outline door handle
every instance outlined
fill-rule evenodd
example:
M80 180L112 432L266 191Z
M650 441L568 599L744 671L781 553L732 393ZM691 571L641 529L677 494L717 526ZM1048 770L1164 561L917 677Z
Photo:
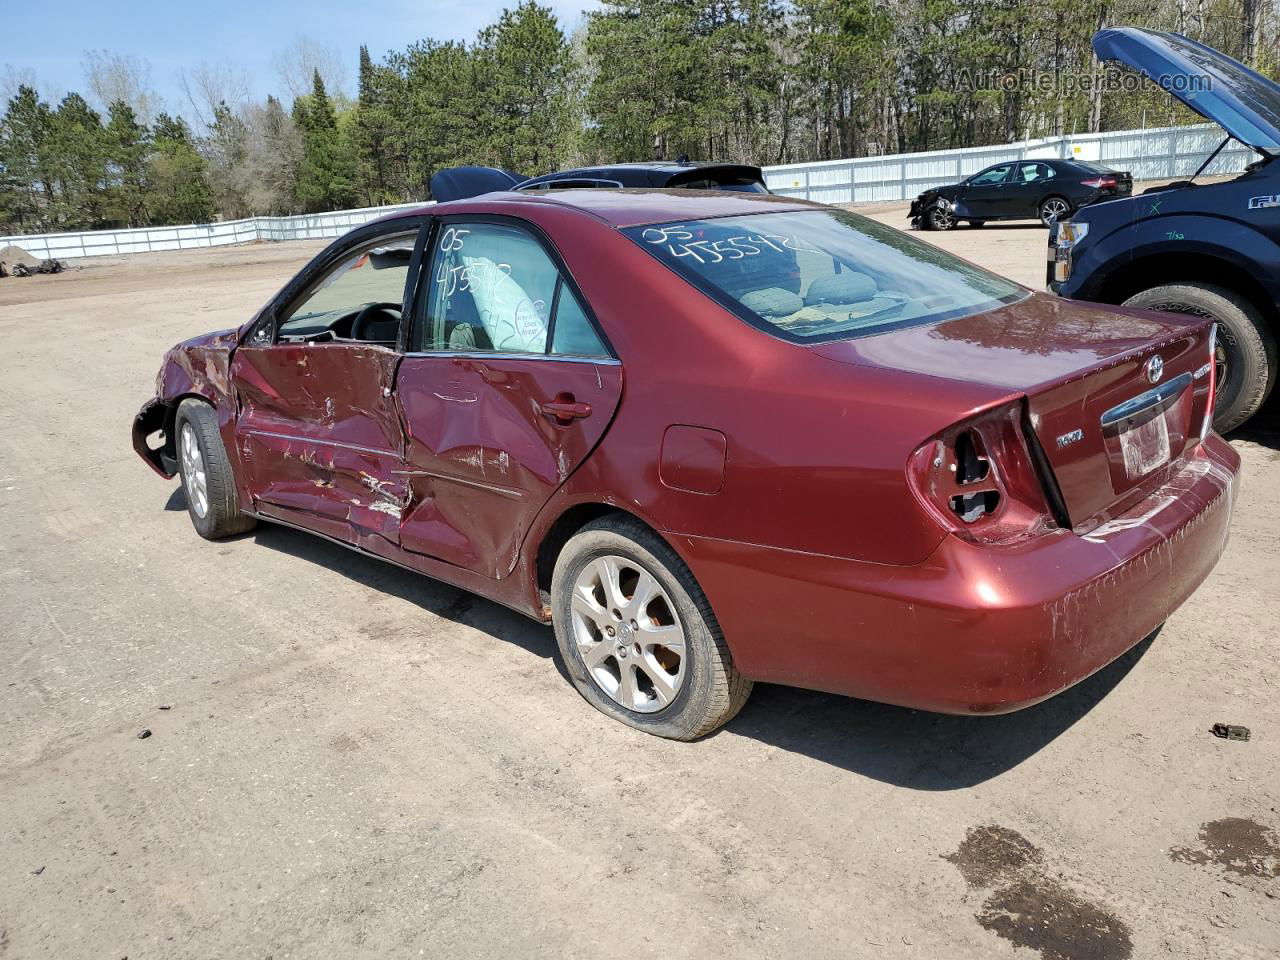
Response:
M539 413L563 425L570 423L577 419L584 419L590 416L592 411L591 404L575 401L571 394L561 394L553 401L544 402L539 405Z

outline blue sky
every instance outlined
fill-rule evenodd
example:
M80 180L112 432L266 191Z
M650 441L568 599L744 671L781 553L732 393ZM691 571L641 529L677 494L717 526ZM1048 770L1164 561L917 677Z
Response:
M98 49L137 56L151 64L151 85L170 108L183 109L185 104L178 75L181 68L202 62L228 62L246 71L255 97L279 90L281 85L273 65L273 52L291 45L300 34L341 53L346 61L349 92L353 93L359 44L366 43L376 61L386 52L423 38L468 39L517 0L462 0L309 0L302 2L227 0L144 2L137 0L47 0L50 16L26 13L15 18L10 8L0 29L0 68L34 72L42 94L51 99L70 90L84 89L82 62L85 50ZM541 0L555 10L567 32L586 9L597 7L595 0Z

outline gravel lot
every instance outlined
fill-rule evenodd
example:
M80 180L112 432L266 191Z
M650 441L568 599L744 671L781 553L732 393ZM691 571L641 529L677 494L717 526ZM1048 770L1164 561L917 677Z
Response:
M4 664L0 754L0 958L579 957L1035 958L1048 960L1273 957L1280 951L1280 662L1275 654L1280 613L1280 437L1275 406L1235 443L1246 470L1229 548L1214 575L1154 639L1067 694L1012 717L952 718L766 685L728 728L694 745L655 740L611 722L584 703L555 668L552 632L490 603L296 532L268 525L234 541L209 545L192 532L177 485L156 479L129 449L129 425L172 342L240 322L321 245L302 243L96 261L63 276L0 281L0 664ZM1044 230L999 225L925 237L1037 288L1043 282ZM1216 720L1251 726L1250 742L1219 741L1207 732ZM874 214L903 227L901 207Z

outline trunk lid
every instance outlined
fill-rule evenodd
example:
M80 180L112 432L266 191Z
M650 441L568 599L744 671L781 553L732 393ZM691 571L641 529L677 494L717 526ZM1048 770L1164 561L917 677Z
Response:
M1201 319L1120 308L1104 308L1038 295L994 311L935 324L903 328L860 339L821 344L811 349L829 359L985 384L992 389L992 401L1024 395L1027 399L1032 427L1051 467L1073 527L1081 533L1138 501L1167 475L1171 465L1199 439L1209 400L1209 323Z

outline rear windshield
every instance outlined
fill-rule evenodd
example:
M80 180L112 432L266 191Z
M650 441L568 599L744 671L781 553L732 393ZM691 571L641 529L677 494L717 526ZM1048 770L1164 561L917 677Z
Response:
M1030 296L1027 290L890 227L841 210L818 210L741 216L634 227L624 231L643 248L752 325L793 342L815 342L858 337L896 327L926 323L983 312Z

